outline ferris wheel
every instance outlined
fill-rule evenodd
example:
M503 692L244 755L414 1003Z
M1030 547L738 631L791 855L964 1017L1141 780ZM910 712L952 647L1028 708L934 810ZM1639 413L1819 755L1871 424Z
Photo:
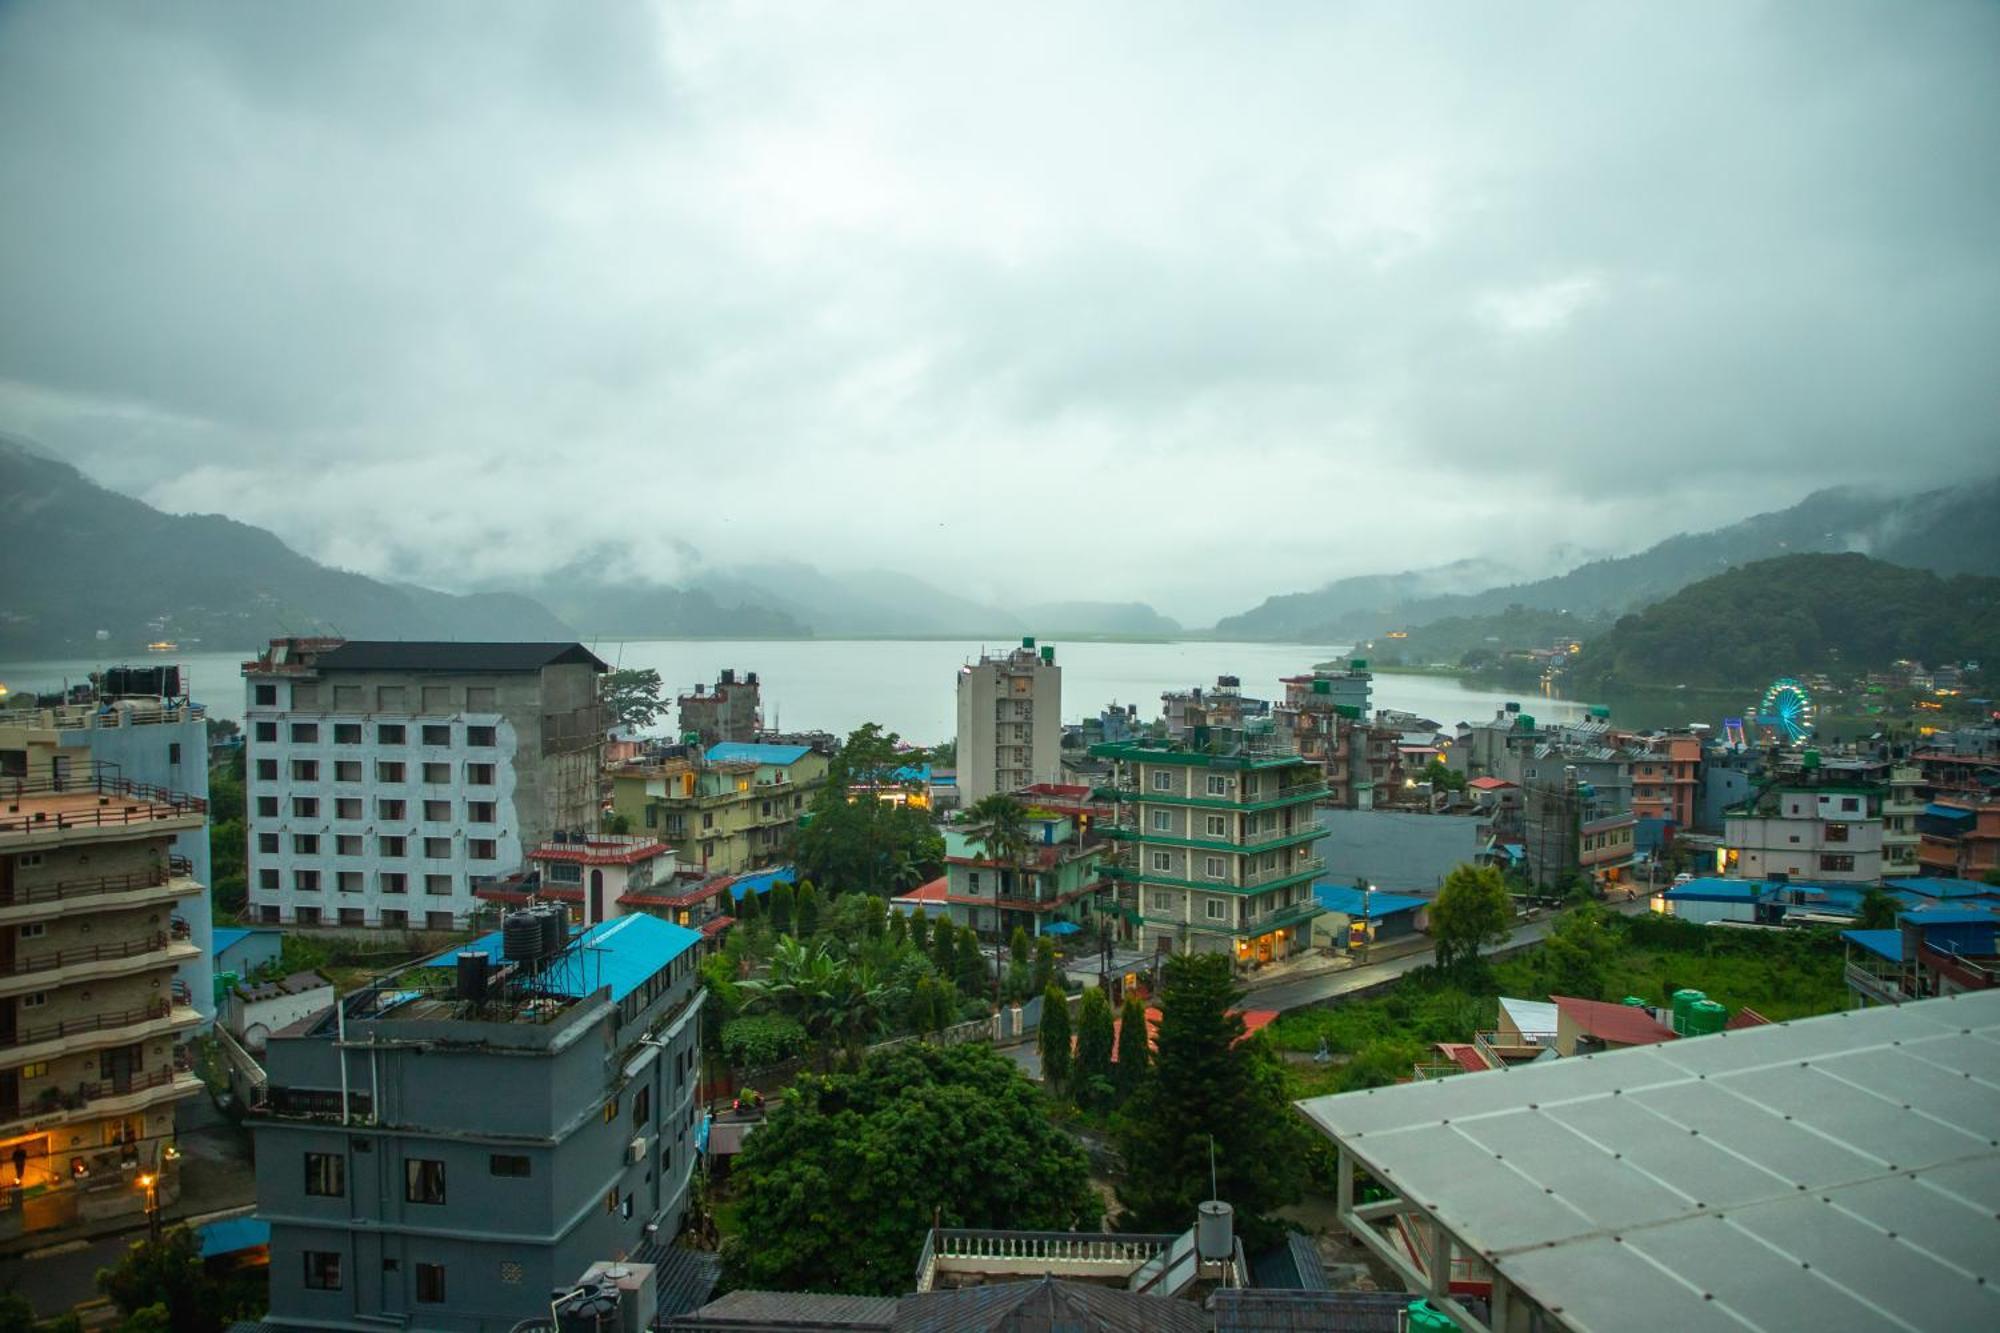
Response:
M1789 744L1800 742L1812 733L1814 726L1814 703L1804 685L1795 678L1781 677L1772 683L1762 696L1753 712L1753 725L1772 739Z

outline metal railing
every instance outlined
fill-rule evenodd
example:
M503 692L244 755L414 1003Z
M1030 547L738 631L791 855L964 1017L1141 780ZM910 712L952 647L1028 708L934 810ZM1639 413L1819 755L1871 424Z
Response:
M1503 1033L1497 1030L1474 1032L1473 1045L1485 1059L1496 1065L1505 1063L1505 1053L1555 1049L1557 1034L1553 1032L1524 1032L1517 1035Z
M83 710L71 708L44 711L50 718L48 725L57 730L103 729L139 725L156 725L205 719L207 712L206 706L198 703L162 705L148 701L126 705L106 704Z
M164 932L156 932L144 938L117 943L65 949L32 957L17 958L10 964L0 965L0 974L23 975L46 971L53 971L83 963L120 960L166 950L169 945L169 936Z
M69 1038L103 1030L122 1028L172 1017L174 1006L170 1000L163 998L144 1006L118 1011L112 1011L33 1026L18 1026L10 1033L0 1033L0 1048L10 1048Z
M6 802L5 812L0 814L0 833L38 831L112 824L130 824L207 812L207 801L187 794L118 776L116 764L92 763L81 766L82 772L52 773L38 777L13 777L0 779L0 799ZM33 798L94 793L100 798L97 806L72 810L21 810L22 801ZM112 798L124 798L114 806Z
M121 893L165 886L175 879L183 879L192 876L192 863L185 857L171 854L165 863L124 874L78 877L37 885L12 884L0 890L0 908L67 901L105 894Z

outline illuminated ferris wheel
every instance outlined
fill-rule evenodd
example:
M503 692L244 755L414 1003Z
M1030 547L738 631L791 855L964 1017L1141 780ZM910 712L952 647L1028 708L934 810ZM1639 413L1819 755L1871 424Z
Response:
M1781 677L1772 683L1762 696L1753 712L1753 726L1772 739L1788 744L1794 744L1804 740L1814 730L1814 706L1811 696L1802 683L1792 677Z

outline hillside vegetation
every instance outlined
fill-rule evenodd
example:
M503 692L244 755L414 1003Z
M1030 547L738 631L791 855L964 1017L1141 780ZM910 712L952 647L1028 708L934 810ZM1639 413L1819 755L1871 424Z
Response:
M1751 688L1778 676L1817 672L1850 676L1881 669L1902 658L1930 663L1969 660L2000 662L2000 578L1960 575L1947 578L1855 554L1809 554L1759 561L1701 581L1636 614L1625 616L1608 632L1588 642L1574 664L1570 690L1595 695L1618 689L1689 685Z

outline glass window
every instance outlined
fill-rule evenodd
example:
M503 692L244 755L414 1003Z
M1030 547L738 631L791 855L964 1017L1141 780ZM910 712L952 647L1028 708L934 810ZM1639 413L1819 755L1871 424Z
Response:
M255 704L262 706L276 706L276 686L272 684L258 684L253 687Z
M295 797L292 802L292 809L295 817L311 819L318 817L319 809L318 799L311 797Z
M415 1299L422 1303L439 1303L445 1301L445 1270L444 1265L420 1262L415 1265Z
M318 761L307 759L294 759L291 765L291 774L293 779L297 781L316 781L318 777Z
M406 743L406 727L401 724L378 724L377 731L377 743L383 745L401 745Z
M388 895L407 895L407 875L402 872L381 872L379 879L382 894Z
M308 1196L329 1197L344 1197L344 1156L331 1153L307 1152L305 1156L305 1191Z
M335 723L333 730L334 744L349 745L356 745L362 743L362 731L360 723Z
M319 738L319 728L317 723L307 722L297 722L290 725L290 738L293 743L316 743Z
M1226 838L1228 834L1228 817L1221 815L1209 815L1206 819L1206 828L1208 836L1212 838Z
M255 724L254 739L259 742L268 743L274 743L277 739L277 723L269 721L260 721Z
M489 724L467 727L467 746L489 748L497 745L497 729Z
M1225 858L1218 856L1207 856L1205 860L1205 874L1210 878L1222 878L1226 873Z
M362 782L362 763L357 760L336 760L334 766L334 778L335 782L356 783Z
M304 1263L304 1284L306 1288L317 1290L338 1290L342 1289L341 1255L337 1252L305 1251L303 1255Z
M488 824L496 822L497 812L497 803L488 801L473 801L467 803L467 820L472 823Z
M497 841L490 839L468 839L468 854L471 859L489 861L497 858Z
M445 1165L441 1160L413 1158L405 1161L406 1197L407 1202L431 1205L445 1204Z
M337 871L336 876L336 890L344 894L358 894L364 892L364 875L358 871Z
M450 727L446 724L424 724L421 729L421 742L427 746L448 746L450 742Z
M407 839L401 836L380 836L378 840L378 855L385 858L401 858L407 855Z
M335 800L335 818L343 820L358 820L364 818L362 798L356 797L342 797Z
M490 1173L495 1176L514 1178L525 1178L531 1176L531 1159L524 1155L493 1154L490 1158Z
M447 823L451 821L451 805L449 801L432 799L422 802L423 817L426 822Z
M1220 796L1228 794L1229 788L1229 780L1226 776L1219 774L1210 774L1207 778L1207 792L1213 796Z
M423 839L424 855L427 859L448 859L453 855L452 840L448 837L427 837Z
M317 855L319 850L317 835L307 834L294 834L293 839L293 851L295 855Z
M495 766L489 763L467 764L467 783L474 785L492 785L495 779Z
M277 854L280 849L280 835L275 832L259 832L258 837L258 849L261 854Z
M1152 856L1152 869L1156 871L1169 871L1172 867L1172 859L1169 853L1162 851L1153 851Z
M278 764L276 758L261 758L256 761L256 767L255 771L257 779L261 781L276 781L278 777Z
M405 782L405 765L400 762L379 761L376 765L376 777L379 782L399 784Z
M428 874L424 876L426 894L432 896L448 896L453 892L452 877L448 874Z
M1173 787L1173 778L1170 771L1163 769L1156 769L1152 774L1152 786L1155 791L1171 791Z
M421 779L426 785L448 785L451 780L451 764L444 762L427 762L421 765Z
M377 799L377 816L386 821L403 821L407 816L407 802L401 799Z
M1171 812L1164 810L1152 810L1151 815L1151 825L1154 831L1165 832L1171 831L1173 825Z
M293 871L293 886L295 890L305 892L317 892L320 888L320 871L311 869L301 869Z

